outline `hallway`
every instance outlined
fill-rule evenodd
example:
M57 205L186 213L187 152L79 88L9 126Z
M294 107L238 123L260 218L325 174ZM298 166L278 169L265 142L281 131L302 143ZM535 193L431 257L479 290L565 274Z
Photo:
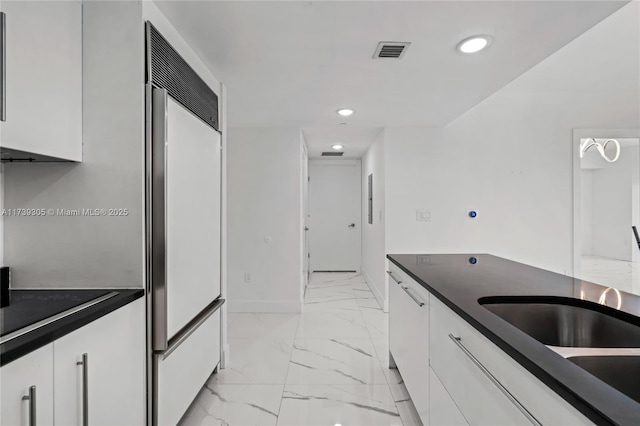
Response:
M289 425L293 426L314 425L370 426L377 425L420 425L419 420L397 370L388 370L388 315L383 312L361 275L350 273L313 273L307 288L302 314L229 314L229 339L231 360L227 368L211 377L183 419L181 425Z

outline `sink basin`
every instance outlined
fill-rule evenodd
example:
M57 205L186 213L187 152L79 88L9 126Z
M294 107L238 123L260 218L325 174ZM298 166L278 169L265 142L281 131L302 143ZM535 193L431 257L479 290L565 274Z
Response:
M516 297L491 297L479 299L479 303L485 308L522 331L545 345L565 347L617 348L640 348L640 324L633 323L640 320L628 314L595 303L577 299L557 297L537 297L520 296Z
M578 356L566 358L590 373L609 385L638 402L640 403L640 381L637 380L640 375L640 356Z

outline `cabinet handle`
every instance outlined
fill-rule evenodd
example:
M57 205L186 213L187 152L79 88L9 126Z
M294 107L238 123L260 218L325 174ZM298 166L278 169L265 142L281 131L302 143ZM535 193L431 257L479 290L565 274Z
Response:
M411 290L410 288L405 286L401 286L401 288L421 307L422 307L426 304L420 300L409 291Z
M391 271L386 271L387 273L393 280L394 281L399 285L403 282L399 280L394 277Z
M82 356L82 361L79 361L75 364L82 365L82 414L82 426L89 426L88 415L89 396L88 391L88 354L84 353Z
M28 421L29 426L36 426L36 386L34 385L29 388L29 394L22 397L22 400L29 400L29 423Z
M6 121L6 16L4 12L0 12L0 121Z
M497 378L463 345L460 337L457 337L449 333L449 337L463 352L480 370L515 406L527 419L532 424L538 426L543 426L519 401L511 394L507 388L503 386Z

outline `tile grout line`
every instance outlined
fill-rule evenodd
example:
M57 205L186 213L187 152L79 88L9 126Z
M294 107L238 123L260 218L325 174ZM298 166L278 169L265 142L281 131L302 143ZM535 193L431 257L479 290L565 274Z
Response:
M286 386L289 372L296 339L297 333L299 328L303 313L301 312L298 319L298 323L294 332L293 337L290 355L289 356L289 360L287 366L287 371L285 375L281 397L277 415L276 422L275 426L278 426L280 419L280 415L283 401L284 397L284 393ZM303 303L304 305L304 298Z

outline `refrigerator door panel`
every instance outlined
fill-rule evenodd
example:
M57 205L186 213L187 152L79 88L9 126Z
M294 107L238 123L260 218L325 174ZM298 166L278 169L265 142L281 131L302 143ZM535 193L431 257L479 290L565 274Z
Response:
M156 425L161 426L166 425L170 426L178 424L180 419L184 414L220 361L220 328L221 314L219 309L187 339L184 344L179 347L169 356L163 359L163 355L156 355L157 381Z
M169 339L174 335L216 298L220 295L220 221L221 163L220 134L205 124L169 96L167 105L166 168L166 261L167 283L166 287L167 319L167 335Z

